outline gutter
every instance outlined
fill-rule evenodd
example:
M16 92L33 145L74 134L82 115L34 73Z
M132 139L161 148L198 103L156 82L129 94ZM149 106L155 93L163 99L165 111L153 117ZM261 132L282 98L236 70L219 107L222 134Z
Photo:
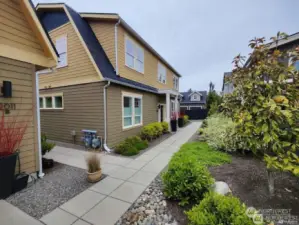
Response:
M107 102L106 98L107 94L106 91L107 93L107 89L110 85L111 83L112 82L108 81L107 85L104 86L104 143L103 147L104 145L104 150L108 152L109 153L113 151L107 146Z
M115 71L117 76L119 75L118 64L118 26L121 22L121 19L119 19L117 23L115 25Z
M44 177L45 174L43 173L42 160L42 155L41 138L41 134L40 117L40 109L39 92L39 75L40 74L36 73L36 85L35 83L36 89L36 105L37 123L37 131L38 141L37 139L38 144L39 162L39 170L38 177L40 178Z

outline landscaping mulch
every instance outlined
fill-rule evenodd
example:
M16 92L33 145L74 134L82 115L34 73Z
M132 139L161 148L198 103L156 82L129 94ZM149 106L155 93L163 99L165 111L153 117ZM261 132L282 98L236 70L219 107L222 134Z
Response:
M264 162L256 158L252 155L243 155L241 156L232 156L232 163L210 168L209 169L213 177L218 181L223 181L227 183L231 189L234 196L236 196L249 207L254 207L257 209L291 209L291 215L298 217L298 224L299 222L299 179L290 174L279 172L275 173L275 193L273 197L270 196L268 188L267 170Z
M31 216L39 219L61 205L82 192L87 189L93 185L86 180L86 171L82 169L62 164L55 162L53 168L44 171L46 174L44 178L37 180L34 184L30 185L25 189L9 197L6 201L17 207ZM102 175L102 179L104 179L106 175Z

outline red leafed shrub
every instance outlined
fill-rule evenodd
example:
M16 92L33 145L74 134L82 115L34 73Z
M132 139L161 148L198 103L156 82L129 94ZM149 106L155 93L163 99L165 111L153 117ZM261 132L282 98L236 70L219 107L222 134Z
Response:
M5 113L4 111L0 112L2 113L0 121L0 157L5 156L7 156L12 154L18 149L26 131L28 126L28 121L19 121L18 119L18 115L16 116L9 116L5 119Z

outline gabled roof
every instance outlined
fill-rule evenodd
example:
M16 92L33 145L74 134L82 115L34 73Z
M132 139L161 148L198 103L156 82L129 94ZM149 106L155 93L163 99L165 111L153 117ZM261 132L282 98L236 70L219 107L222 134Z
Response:
M205 104L206 102L207 95L207 91L188 91L186 92L180 92L180 93L182 97L180 102L184 104L188 103L192 104L196 103ZM200 101L191 101L190 96L195 93L197 93L201 95L201 97Z
M82 41L84 46L85 46L89 56L93 63L100 76L103 76L104 79L115 83L135 88L151 92L158 93L158 91L156 88L131 80L118 76L115 71L103 48L94 33L88 22L80 16L81 15L66 4L62 3L58 4L38 4L37 7L38 10L44 9L48 9L63 8L66 14L71 22L75 27L78 32L79 37Z
M192 91L191 93L190 91L189 97L190 97L195 94L197 94L201 96L203 95L198 91Z
M132 35L139 41L147 48L156 56L167 66L178 76L181 77L182 75L171 66L160 54L143 39L136 31L121 18L118 14L114 13L86 13L82 12L84 13L80 13L81 17L87 19L97 19L102 20L119 21L122 26Z

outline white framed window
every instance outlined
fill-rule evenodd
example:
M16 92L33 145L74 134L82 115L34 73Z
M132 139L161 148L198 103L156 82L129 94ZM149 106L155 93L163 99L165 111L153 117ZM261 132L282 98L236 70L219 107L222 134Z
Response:
M177 76L173 75L173 87L175 90L179 90L179 78Z
M167 76L166 67L159 62L158 65L158 81L161 83L166 84L166 80Z
M57 93L55 94L41 95L39 99L40 107L40 109L63 109L64 107L63 98L63 94L61 93Z
M175 107L176 109L175 102L174 100L171 100L171 112L172 114L176 112L176 110Z
M141 73L144 73L144 49L142 48L132 40L130 38L126 37L125 40L125 65Z
M55 46L57 51L59 55L58 63L57 68L67 67L66 66L68 65L67 54L67 37L66 35L58 38L56 40Z
M139 95L131 93L123 92L122 95L122 111L123 129L124 129L136 126L142 125L143 121L142 102L142 95Z
M191 100L194 101L200 101L200 95L196 94L194 94L191 96Z

